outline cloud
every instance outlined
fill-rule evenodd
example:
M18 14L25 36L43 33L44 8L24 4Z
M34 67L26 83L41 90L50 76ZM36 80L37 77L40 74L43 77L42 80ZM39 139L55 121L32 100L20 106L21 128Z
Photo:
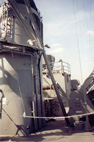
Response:
M52 48L49 50L47 50L47 54L53 55L56 59L57 60L61 59L62 57L63 51L64 53L64 48L60 47L61 45L58 43L54 44L52 44Z
M61 23L48 23L44 25L44 29L45 31L44 30L45 34L49 36L50 34L50 36L54 34L56 35L59 34L58 31L60 29L61 25Z
M66 33L66 32L68 28L69 27L66 27L62 21L58 21L60 22L50 23L45 23L44 28L44 37L47 38L56 37L59 36L57 37L62 36L62 34Z
M48 51L48 53L52 54L56 54L60 53L64 51L64 49L59 47L60 48L51 49L53 50Z
M51 47L58 48L59 46L59 49L61 45L59 44L61 43L56 43L51 45L53 46Z
M90 35L94 35L94 31L89 31L85 34Z
M47 51L52 54L56 53L60 53L60 52L64 51L64 48L61 48L61 44L59 43L55 43L51 45L51 49Z

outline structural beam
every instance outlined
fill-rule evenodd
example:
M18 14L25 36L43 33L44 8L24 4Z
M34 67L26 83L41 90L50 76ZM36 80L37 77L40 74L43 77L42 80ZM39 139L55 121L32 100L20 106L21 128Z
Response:
M52 82L54 86L55 91L57 95L61 108L62 112L65 117L67 116L63 103L60 96L56 82L52 73L52 71L49 63L44 49L43 50L43 55L48 69ZM70 126L70 123L68 118L65 118L65 119L67 126Z

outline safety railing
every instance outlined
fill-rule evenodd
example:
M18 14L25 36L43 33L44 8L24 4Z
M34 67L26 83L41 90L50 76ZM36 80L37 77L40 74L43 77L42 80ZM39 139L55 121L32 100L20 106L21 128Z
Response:
M52 73L64 73L71 74L70 65L69 63L68 65L68 63L61 60L57 61L59 62L50 62L50 66L52 70ZM43 64L42 71L43 74L48 74L48 70L46 64Z
M94 90L94 79L91 80L93 81L91 81L86 89L86 93L88 93L93 90Z

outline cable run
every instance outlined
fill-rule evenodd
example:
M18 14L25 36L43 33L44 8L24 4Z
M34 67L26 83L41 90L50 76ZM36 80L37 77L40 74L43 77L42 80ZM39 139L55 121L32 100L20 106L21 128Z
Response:
M74 13L75 22L76 30L76 35L77 41L78 53L79 59L80 69L82 84L83 82L82 70L81 59L80 54L79 41L78 37L77 26L76 22L77 18L76 18L75 5L74 0L73 1Z
M14 115L19 117L28 118L32 118L37 119L35 118L40 119L56 119L56 120L68 118L74 118L87 116L92 115L94 115L94 112L88 112L90 113L85 113L76 115L66 116L59 116L55 117L57 116L53 117L55 116L51 117L49 117L43 116L45 117L35 116L28 116L24 113L23 115L17 115L13 113L13 114L8 113L10 114L7 115Z

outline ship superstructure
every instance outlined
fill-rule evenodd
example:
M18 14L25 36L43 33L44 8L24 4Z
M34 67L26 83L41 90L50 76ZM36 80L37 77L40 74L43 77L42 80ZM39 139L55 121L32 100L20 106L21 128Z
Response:
M51 69L57 85L58 91L59 89L60 96L65 108L65 109L68 114L69 108L69 104L68 99L71 92L71 74L70 65L68 63L61 60L57 61L56 63L55 58L55 57L51 55L47 55L47 57L49 61ZM60 104L58 100L57 95L54 89L53 82L52 84L51 78L49 74L49 72L45 63L45 60L43 63L43 72L42 70L43 76L43 92L45 100L46 110L46 115L49 116L62 116L63 114L61 109Z
M61 119L65 119L62 117L64 114L62 110L61 102L63 102L66 113L69 119L69 125L73 127L74 126L79 124L84 125L84 127L82 126L84 129L88 122L91 126L92 128L94 125L94 86L94 71L92 71L92 72L82 85L80 85L79 81L75 79L71 79L71 75L70 66L69 64L60 60L57 62L55 62L55 57L51 56L53 55L48 55L48 58L52 72L56 82L59 93L60 99L58 99L58 97L56 93L50 76L46 65L44 61L43 68L43 91L45 100L46 116L54 117L61 117ZM56 118L58 119L60 118ZM65 117L66 119L66 116Z
M45 120L43 119L37 119L33 117L35 116L44 116L44 109L42 92L41 73L42 69L41 56L41 50L43 46L43 30L42 19L40 14L33 0L6 0L0 8L0 90L1 88L0 97L0 136L12 136L19 135L17 136L27 135L41 128L45 125ZM24 116L31 116L31 118L27 118Z
M43 40L43 28L42 19L40 13L37 8L33 0L6 0L0 8L0 136L25 136L30 134L42 128L45 124L45 113L47 117L63 116L63 119L65 119L67 126L71 127L75 125L76 119L80 124L80 119L83 123L83 114L85 118L85 124L87 124L87 118L89 114L89 121L91 125L94 125L94 115L92 115L94 110L94 70L92 73L86 80L83 85L79 89L78 86L79 84L77 80L71 80L70 64L65 63L61 60L55 63L55 59L52 55L47 56L44 49ZM42 65L42 55L43 55L45 61ZM47 110L44 109L44 102L43 93L45 98L45 107Z

